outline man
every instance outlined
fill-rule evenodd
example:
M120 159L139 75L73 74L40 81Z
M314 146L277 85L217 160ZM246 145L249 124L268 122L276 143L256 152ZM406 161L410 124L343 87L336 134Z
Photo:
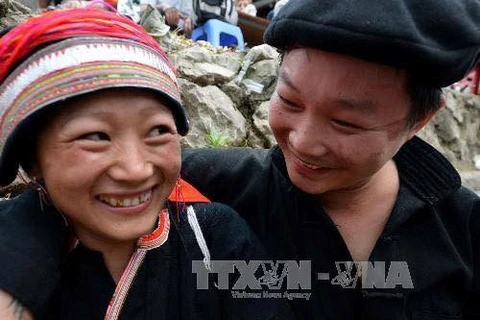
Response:
M146 6L149 4L160 10L164 15L167 23L170 27L183 29L185 36L189 38L194 27L196 18L194 13L193 6L193 0L140 0L142 11L145 10Z
M480 3L476 0L399 0L381 1L359 0L294 0L285 5L266 31L265 42L282 50L282 61L276 90L271 98L269 120L278 145L269 150L237 149L184 150L182 176L210 198L230 205L246 219L276 258L282 261L306 261L311 277L299 290L312 293L311 299L292 299L292 305L299 319L480 319L480 200L474 193L462 187L459 175L443 156L415 135L444 104L440 89L461 79L480 57Z
M237 12L242 12L248 15L255 16L257 15L257 10L255 6L252 2L252 0L237 0L236 3L236 8Z
M280 146L267 150L185 150L183 178L192 182L211 198L231 205L245 217L280 263L303 262L304 269L286 275L287 281L302 284L289 292L312 293L308 300L290 297L298 319L479 319L479 198L461 186L458 174L441 155L414 135L442 105L440 88L461 79L475 63L480 53L479 25L480 5L477 0L425 0L420 3L412 0L371 1L366 0L295 0L286 5L269 27L265 40L284 51L277 89L271 101L270 122ZM311 277L304 279L307 271Z

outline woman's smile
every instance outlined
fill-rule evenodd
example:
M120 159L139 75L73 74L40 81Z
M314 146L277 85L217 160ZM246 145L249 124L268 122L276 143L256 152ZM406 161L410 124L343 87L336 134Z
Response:
M114 207L129 207L136 206L149 200L150 200L152 193L152 188L147 191L143 192L138 195L129 197L120 195L98 195L99 200Z
M77 237L85 244L97 249L99 244L123 241L135 243L139 238L153 231L156 226L158 216L177 180L180 168L180 143L173 116L170 110L159 101L157 96L140 90L123 89L99 91L81 99L72 101L52 122L45 131L39 141L39 173L44 179L50 196L57 206L73 224ZM58 167L64 168L60 173Z

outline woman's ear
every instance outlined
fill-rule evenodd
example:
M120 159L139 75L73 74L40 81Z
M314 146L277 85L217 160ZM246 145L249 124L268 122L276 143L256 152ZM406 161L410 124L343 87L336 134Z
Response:
M30 179L34 179L34 177L37 181L42 179L42 176L40 168L38 164L36 163L32 163L34 164L30 164L26 170L26 172L28 176Z
M440 108L439 108L434 111L432 111L424 116L422 120L417 121L413 127L411 128L409 133L408 140L412 138L416 133L425 127L432 118L436 115L438 111L445 107L446 103L446 101L444 97L442 95L440 103Z

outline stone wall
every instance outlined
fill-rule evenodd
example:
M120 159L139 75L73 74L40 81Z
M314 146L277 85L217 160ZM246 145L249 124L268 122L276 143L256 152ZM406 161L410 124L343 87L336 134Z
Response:
M194 43L169 32L165 37L159 36L158 40L167 50L170 57L177 69L182 96L191 123L191 132L183 141L184 146L191 147L212 145L211 136L224 137L222 146L245 146L267 148L276 143L268 125L268 117L269 99L274 90L278 69L279 56L275 49L267 45L256 46L245 52L240 52L230 49L215 48L204 42ZM464 184L480 192L480 96L463 93L452 89L444 89L446 105L418 135L430 143L446 156L462 174Z
M267 148L276 143L268 125L268 117L269 99L274 90L278 71L279 56L275 49L267 45L256 46L244 52L239 52L234 49L216 48L205 42L193 42L168 29L158 11L150 9L141 21L142 26L159 41L166 50L177 69L182 97L189 118L191 129L189 135L181 141L185 147L210 146L245 146ZM466 185L480 192L480 97L445 88L446 105L419 134L447 157L461 173ZM18 15L29 13L23 7L19 7L12 1L0 0L1 21L6 22L13 14L6 16L7 11L14 10Z
M0 30L5 28L16 24L21 22L33 14L34 8L30 7L30 5L34 6L33 0L24 0L22 5L22 1L8 0L0 0Z

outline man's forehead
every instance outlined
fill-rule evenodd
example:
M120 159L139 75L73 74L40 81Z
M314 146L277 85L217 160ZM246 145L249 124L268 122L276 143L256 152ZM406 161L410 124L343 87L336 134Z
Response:
M420 3L415 0L396 0L382 1L360 0L294 0L285 5L266 30L264 38L266 43L282 50L299 45L342 53L408 70L423 82L431 86L443 87L461 79L480 58L480 34L478 30L478 21L480 9L480 2L476 0L425 0Z
M320 50L308 47L296 47L284 52L280 70L280 76L289 76L285 73L290 73L301 69L303 71L314 70L319 73L323 71L332 71L336 74L343 72L352 72L359 71L360 75L366 78L367 76L378 78L387 84L391 81L404 83L404 81L407 77L407 71L401 68L379 63L358 58L353 56ZM352 77L356 75L352 74Z

